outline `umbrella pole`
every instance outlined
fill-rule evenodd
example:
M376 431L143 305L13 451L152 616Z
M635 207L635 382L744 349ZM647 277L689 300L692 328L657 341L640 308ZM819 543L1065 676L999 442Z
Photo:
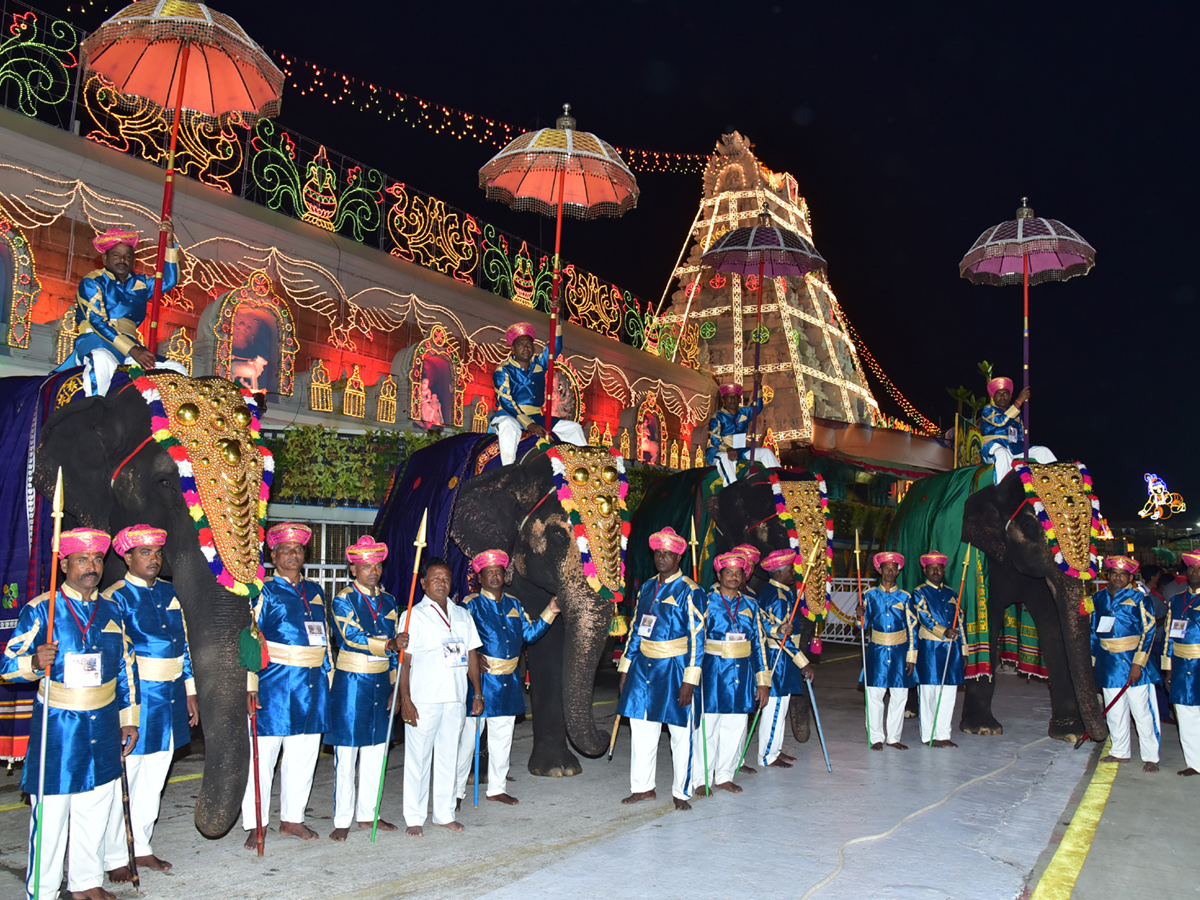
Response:
M560 253L564 190L565 186L565 170L559 172L553 270L550 330L548 341L548 363L546 371L545 392L543 411L544 425L548 439L552 431L552 411L553 407L555 358L559 349L557 345L561 277L560 262Z
M180 58L180 74L176 94L165 178L151 306L149 313L148 349L152 353L156 353L159 311L162 293L163 271L167 247L168 225L172 206L175 157L185 82L190 51L190 42L184 41Z
M1023 254L1024 317L1023 350L1024 386L1029 387L1029 267L1028 254ZM1024 439L1024 454L1025 464L1029 463L1030 436L1029 431L1029 402L1027 398L1022 407Z
M757 339L757 330L761 327L763 295L762 289L764 265L760 258L759 269L757 314L755 332L751 335L755 343L755 351L754 370L755 378L751 401L750 442L749 463L754 464L757 439L756 424L759 381L758 377L760 361L761 344Z

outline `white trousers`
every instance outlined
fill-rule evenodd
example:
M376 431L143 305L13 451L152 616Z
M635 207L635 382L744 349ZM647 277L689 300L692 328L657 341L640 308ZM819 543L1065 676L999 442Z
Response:
M465 719L465 704L461 702L423 703L418 706L419 719L416 726L405 723L405 744L403 810L406 826L423 826L430 799L430 777L432 768L432 817L435 824L448 824L455 819L455 795L459 742Z
M658 755L662 723L648 720L630 718L629 722L631 733L631 752L630 781L631 793L642 793L655 790ZM694 779L694 773L702 769L701 749L689 726L668 725L673 770L672 785L672 797L685 801L691 798L691 783Z
M928 743L932 740L949 740L957 691L957 685L920 685L918 689L919 697L920 730L922 743Z
M1007 474L1011 471L1014 460L1024 461L1024 455L1014 455L1005 447L998 447L993 451L995 484L999 484ZM1036 445L1031 445L1028 454L1028 459L1035 463L1044 464L1054 463L1058 459L1047 447Z
M745 736L748 723L746 714L739 713L731 714L705 713L703 717L704 733L700 736L703 741L706 736L709 780L711 785L720 784L732 781L737 772L745 744ZM693 786L704 785L704 748L701 747L697 759L699 765L693 765Z
M130 365L134 362L130 356L119 362L113 353L101 346L93 350L84 357L83 387L85 396L106 396L113 376L120 364ZM156 368L175 371L182 375L187 375L187 369L180 363L173 360L162 360L157 363Z
M493 419L491 424L497 435L499 446L499 453L503 466L514 463L523 428L516 418L509 416L501 416ZM580 423L569 420L560 420L553 426L552 433L563 441L580 446L587 446L587 439Z
M373 822L386 746L385 742L374 745L360 747L340 746L334 748L335 772L334 828L349 828L355 819L360 823ZM358 770L357 799L356 805L355 775L356 763Z
M1200 706L1187 706L1175 704L1174 707L1178 729L1186 766L1200 772Z
M160 804L174 752L174 741L172 733L168 749L160 752L125 757L125 761L129 791L131 831L133 835L135 857L152 856L150 839L159 815ZM121 792L119 788L115 791L107 828L104 866L107 871L128 865L128 849Z
M763 765L770 765L779 757L784 739L784 733L788 724L787 715L790 703L790 694L782 697L770 697L759 720L758 733L758 760Z
M36 898L34 893L37 815L37 797L30 796L31 807L26 886L26 896L32 900L57 900L62 880L64 860L67 859L68 889L73 892L81 892L102 886L104 875L103 860L106 828L114 793L120 798L119 778L81 794L45 794L42 810L43 821L40 875Z
M488 753L488 777L486 794L490 797L507 793L507 776L510 766L511 745L515 726L515 716L468 717L463 728L458 753L458 761L456 785L456 795L459 800L467 797L467 780L474 763L476 725L486 734L486 745ZM484 738L481 734L481 747Z
M730 460L725 453L718 452L716 459L716 467L722 478L724 486L737 480L737 469L738 461ZM774 452L768 448L756 447L753 453L753 460L768 468L778 468L780 464L778 459Z
M321 734L301 734L285 736L258 736L260 787L264 830L270 821L271 794L276 763L282 753L280 768L280 815L282 823L303 824L321 742ZM252 830L256 827L252 756L242 808L243 829Z
M1123 696L1112 707L1105 717L1110 731L1111 743L1110 756L1127 759L1131 757L1130 718L1132 716L1138 735L1140 756L1143 761L1157 763L1159 758L1160 725L1156 694L1152 685L1142 685L1128 688ZM1108 706L1120 692L1121 688L1103 688L1104 707Z
M874 743L882 742L888 744L900 742L904 721L904 716L908 693L908 688L896 688L866 687L867 723L870 739ZM889 700L886 716L886 732L885 727L884 702L886 696Z

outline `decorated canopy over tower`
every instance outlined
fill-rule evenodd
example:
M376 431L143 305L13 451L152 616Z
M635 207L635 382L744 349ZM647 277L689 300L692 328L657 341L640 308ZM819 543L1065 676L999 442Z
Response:
M867 384L845 317L824 273L768 279L762 289L762 325L757 327L757 276L719 273L702 263L701 256L729 231L754 224L765 207L772 221L812 241L812 232L807 205L792 174L771 172L755 158L748 140L736 132L721 137L703 172L704 194L669 286L671 304L660 321L662 341L669 342L676 361L711 372L719 382L749 383L753 380L755 342L760 343L764 393L771 400L764 414L777 441L809 441L813 435L813 416L853 423L874 424L880 408Z

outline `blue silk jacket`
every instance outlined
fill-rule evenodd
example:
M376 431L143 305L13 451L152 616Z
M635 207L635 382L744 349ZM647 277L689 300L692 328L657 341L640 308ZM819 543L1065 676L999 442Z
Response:
M517 419L524 429L532 423L544 425L542 412L545 400L546 376L549 360L549 346L533 358L527 369L522 369L512 357L494 371L493 376L497 408L493 416L510 416Z
M1020 409L1014 404L1003 410L990 404L982 409L979 415L979 425L982 441L981 455L984 461L990 463L994 461L994 447L1004 445L1014 456L1024 453L1024 435Z
M704 596L705 637L704 658L702 666L702 701L704 713L752 713L757 704L757 686L770 686L770 673L767 667L760 619L755 601L743 595L727 599L716 585ZM731 640L729 634L742 634L742 640Z
M719 452L725 452L732 449L727 438L732 435L748 433L751 416L761 412L764 406L764 399L760 396L754 406L740 406L734 414L721 409L710 419L708 432L709 436L705 457L707 465L714 465ZM739 461L749 459L749 447L738 450Z
M512 716L525 714L525 698L517 673L520 655L524 644L539 641L556 617L547 607L536 621L530 618L517 598L504 592L498 601L481 592L467 596L462 604L472 616L482 644L477 651L487 659L488 671L480 673L484 705L483 716ZM474 698L474 691L468 680L467 707L469 712Z
M803 694L805 690L805 680L801 670L810 663L800 646L798 635L794 633L787 641L787 658L776 662L780 651L781 628L791 614L795 601L795 593L793 589L772 580L762 589L757 601L765 637L768 668L773 671L770 694L775 697ZM805 619L798 609L792 623L794 631L798 632Z
M1200 706L1200 592L1194 593L1188 590L1172 597L1169 602L1167 637L1162 661L1163 669L1171 671L1170 700L1172 704L1187 706ZM1183 636L1178 638L1170 638L1170 623L1174 620L1184 620L1186 624Z
M121 624L118 607L102 598L88 602L67 585L60 586L55 609L53 636L58 645L56 660L50 668L50 704L47 737L45 794L78 794L112 782L121 776L121 726L140 724L135 659ZM13 682L41 682L32 713L32 729L20 786L29 794L39 793L39 765L45 679L33 669L35 649L46 641L50 593L44 593L22 607L14 633L0 661L0 677ZM99 686L67 687L64 683L68 666L75 654L99 654ZM72 672L84 668L72 665Z
M302 580L299 585L293 585L284 577L266 577L263 589L252 608L252 616L267 644L271 662L259 673L248 673L247 690L258 692L258 700L262 707L257 714L258 735L281 736L324 733L328 728L327 704L333 669L331 650L327 634L322 647L316 634L324 630L324 597L320 587L311 581ZM310 643L310 627L314 633Z
M172 735L175 749L190 743L190 727L188 723L187 696L196 694L183 611L172 584L158 578L153 586L128 573L125 580L118 582L104 592L104 596L116 605L137 661L141 710L139 738L133 754L155 753L170 750Z
M917 683L923 685L941 685L944 669L946 686L963 684L965 636L960 621L955 623L957 593L943 585L938 588L927 582L916 588L913 597L913 606L919 625L917 640L918 653L916 669ZM946 630L953 624L959 629L959 638L952 642L944 637Z
M618 702L617 715L680 726L688 725L690 706L680 706L677 700L683 683L700 684L702 669L705 594L702 588L689 578L677 572L663 584L656 576L641 587L624 654L618 665L618 672L625 675L625 683ZM640 627L650 625L648 635L639 634ZM694 693L693 704L699 699Z
M1158 674L1150 659L1155 627L1155 619L1149 599L1134 587L1130 586L1113 595L1106 587L1092 596L1094 610L1091 616L1092 654L1095 660L1095 681L1099 688L1120 688L1126 685L1133 663L1142 666L1141 676L1134 686L1158 683ZM1114 620L1111 630L1103 634L1097 633L1097 628L1103 616L1111 616Z
M329 701L329 728L324 741L335 746L372 746L386 742L391 693L397 671L397 656L386 649L386 645L397 633L400 614L399 604L394 596L381 590L375 595L357 582L342 590L332 601L331 609L338 650Z
M917 662L918 653L915 635L917 618L911 607L911 596L900 588L888 591L878 586L864 593L865 621L869 639L866 645L866 661L865 684L871 687L906 688L915 685L915 677L905 674L906 662Z
M132 349L141 344L137 329L146 317L153 290L153 275L131 273L123 284L107 269L100 268L91 272L81 280L77 294L75 320L79 333L74 345L76 364L81 364L88 353L101 347L112 352L121 363ZM162 291L164 295L176 285L178 278L178 245L168 248L164 265Z

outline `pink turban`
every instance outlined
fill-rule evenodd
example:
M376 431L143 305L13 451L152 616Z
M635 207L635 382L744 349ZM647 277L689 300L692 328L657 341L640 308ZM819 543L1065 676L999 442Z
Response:
M1139 564L1133 559L1127 556L1116 555L1105 558L1105 568L1125 571L1131 574L1136 573L1139 568Z
M743 543L733 548L734 551L742 553L748 560L751 566L751 570L757 565L761 557L760 551L752 545L747 543Z
M139 524L122 529L117 534L112 542L113 549L119 554L123 555L136 547L160 547L164 545L168 534L164 529L154 528L145 524Z
M514 343L517 338L524 336L534 338L536 334L535 328L531 323L525 322L518 322L510 326L505 333L505 339L510 346Z
M900 570L904 567L904 557L901 553L894 551L884 551L875 554L873 558L873 564L877 572L883 563L888 562L895 562Z
M783 549L774 551L762 559L761 563L764 570L770 572L792 566L796 563L797 556L796 552L790 549Z
M649 539L649 545L652 550L663 549L682 557L687 547L687 541L669 526L651 535Z
M346 557L349 562L355 564L364 564L381 563L387 558L388 549L386 544L374 541L369 535L364 535L355 543L347 547L345 551Z
M929 553L920 556L920 563L922 567L932 564L940 564L944 566L948 563L948 556L932 549Z
M99 253L104 254L114 247L121 243L128 244L131 248L135 248L139 240L138 232L117 227L112 227L102 233L97 234L93 239L93 244Z
M109 535L102 531L88 528L77 528L60 533L60 541L59 556L62 560L74 553L107 552L111 542Z
M310 528L302 524L291 522L275 524L268 531L266 537L268 548L272 550L280 543L294 542L303 545L308 545L312 533Z
M719 394L722 398L729 394L735 394L739 396L743 394L742 384L730 383L719 385Z
M1200 552L1196 551L1191 552L1184 552L1182 555L1182 560L1186 566L1200 565Z
M715 566L718 573L724 569L730 567L740 567L747 576L753 571L753 566L743 552L738 550L732 550L715 558Z
M997 377L992 379L988 382L987 389L989 397L993 397L998 390L1005 390L1011 393L1013 389L1013 383L1011 379L1004 377Z
M500 550L495 549L492 549L481 552L472 559L471 564L474 571L477 574L489 567L496 566L507 568L510 560L508 554Z

